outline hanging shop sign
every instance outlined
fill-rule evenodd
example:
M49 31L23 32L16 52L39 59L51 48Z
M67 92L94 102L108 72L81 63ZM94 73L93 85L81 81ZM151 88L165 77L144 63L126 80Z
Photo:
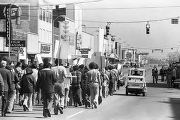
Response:
M41 53L50 53L50 45L46 44L41 44Z
M26 47L27 35L26 33L21 32L13 31L13 34L11 31L12 36L9 38L11 38L10 43L11 47ZM6 46L9 47L9 43L10 42L6 41Z

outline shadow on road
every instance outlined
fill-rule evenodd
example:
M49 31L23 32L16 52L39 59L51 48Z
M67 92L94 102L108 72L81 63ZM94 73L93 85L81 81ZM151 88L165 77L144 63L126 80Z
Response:
M125 96L143 96L140 94L135 95L137 94L130 94L130 93L127 95L124 93L125 94L119 93L114 93L113 95Z
M165 83L156 83L158 84L150 83L146 83L147 87L151 87L162 88L167 88L167 84Z
M173 116L169 116L169 118L173 118L173 120L180 120L180 113L179 115L180 107L180 98L169 98L169 101L158 101L161 103L166 103L171 105L172 113L173 111Z
M172 113L173 111L173 116L170 116L170 118L173 118L175 120L180 120L180 113L179 115L180 109L180 98L169 98L169 101L161 101L161 103L166 103L171 105Z

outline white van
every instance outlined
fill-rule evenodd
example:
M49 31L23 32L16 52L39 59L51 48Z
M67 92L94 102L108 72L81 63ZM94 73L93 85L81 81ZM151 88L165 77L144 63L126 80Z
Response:
M145 78L146 74L145 76L146 72L145 74L145 69L137 68L131 68L128 73L128 75L126 85L126 95L128 95L128 93L135 93L136 95L138 94L142 94L144 97L146 94L147 90Z

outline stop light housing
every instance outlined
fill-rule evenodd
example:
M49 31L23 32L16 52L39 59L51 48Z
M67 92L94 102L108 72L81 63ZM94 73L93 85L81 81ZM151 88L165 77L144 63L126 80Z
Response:
M148 28L146 28L146 34L150 34L150 29Z
M146 25L146 34L150 34L150 24L148 22Z
M110 35L110 28L108 24L106 27L106 35Z

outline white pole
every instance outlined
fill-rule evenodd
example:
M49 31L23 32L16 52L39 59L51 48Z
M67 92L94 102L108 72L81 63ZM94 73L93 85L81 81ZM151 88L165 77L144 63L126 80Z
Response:
M60 58L61 46L61 22L59 22L59 49L58 62L58 67L60 62Z

